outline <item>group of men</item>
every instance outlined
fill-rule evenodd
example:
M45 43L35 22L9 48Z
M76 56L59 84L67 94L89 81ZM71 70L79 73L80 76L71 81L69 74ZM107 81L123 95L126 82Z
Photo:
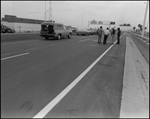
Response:
M110 34L112 37L112 43L114 43L114 39L116 34L116 32L115 28L113 28L110 30L108 29L110 28L108 28L104 30L103 29L101 25L99 30L98 28L97 36L98 34L98 43L102 43L102 37L104 34L103 43L104 44L108 43L107 42L107 40ZM120 44L120 38L121 32L120 28L117 28L117 44Z

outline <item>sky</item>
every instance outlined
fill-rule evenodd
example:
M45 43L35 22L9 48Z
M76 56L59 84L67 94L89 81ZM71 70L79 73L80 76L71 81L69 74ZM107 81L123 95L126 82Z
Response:
M115 22L115 27L119 27L120 24L129 23L133 29L134 25L137 29L138 24L143 24L144 17L146 5L146 1L51 1L52 15L53 20L58 23L61 23L75 27L82 28L82 25L84 28L88 28L88 21L96 20L97 21L110 21ZM46 4L46 11L50 10L49 9L49 1L1 1L1 19L5 15L16 15L17 17L21 17L26 18L44 20L45 18L45 2ZM49 20L49 12L46 12L46 19ZM89 27L96 28L94 27L98 27L101 25L90 25ZM148 10L146 25L147 27L148 22L149 10ZM149 9L149 5L148 8Z

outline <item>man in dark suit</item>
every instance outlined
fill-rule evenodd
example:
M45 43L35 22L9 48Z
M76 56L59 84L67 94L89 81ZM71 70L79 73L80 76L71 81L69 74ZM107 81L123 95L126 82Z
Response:
M120 38L121 32L120 28L116 29L118 30L117 35L117 44L120 44Z

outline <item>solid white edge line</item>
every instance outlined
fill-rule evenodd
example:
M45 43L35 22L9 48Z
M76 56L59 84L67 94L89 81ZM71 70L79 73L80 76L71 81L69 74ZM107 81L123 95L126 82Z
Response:
M12 58L21 56L29 54L30 53L22 53L24 54L20 54L16 55L3 58L1 58L1 61L4 60Z
M113 44L100 56L83 72L69 85L59 94L50 102L39 112L32 118L41 118L45 117L47 113L51 111L56 104L69 92L81 79L89 72L100 59L114 46L117 41L117 40L113 43L115 44ZM120 37L121 38L124 34Z

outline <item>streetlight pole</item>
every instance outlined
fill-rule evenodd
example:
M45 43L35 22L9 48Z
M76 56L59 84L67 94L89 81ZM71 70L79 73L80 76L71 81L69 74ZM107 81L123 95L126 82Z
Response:
M82 30L83 28L83 16L86 12L85 11L82 15Z
M46 0L45 1L45 14L44 12L45 18L45 23L46 21Z
M148 16L147 27L147 33L149 29L149 18Z
M46 13L50 11L45 11L45 23L46 21Z
M14 0L13 2L13 11L15 16L16 16L15 9ZM15 24L17 23L14 23L14 31L16 29L16 25Z
M88 30L89 28L90 20L89 22L88 20Z
M148 0L147 2L145 12L143 24L142 33L142 39L143 39L145 27L145 24L147 16L148 6Z

